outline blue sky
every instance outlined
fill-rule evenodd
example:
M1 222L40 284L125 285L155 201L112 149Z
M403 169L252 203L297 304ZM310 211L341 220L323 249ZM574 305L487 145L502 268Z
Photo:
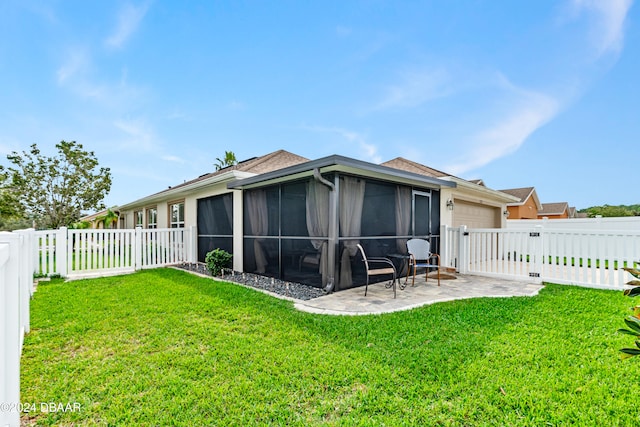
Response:
M7 164L6 154L37 144L43 152L53 154L59 140L76 140L98 156L100 164L111 168L114 180L107 205L123 204L214 170L215 159L231 149L240 160L284 149L311 159L337 154L377 163L401 156L467 179L481 178L493 189L535 186L542 202L566 201L579 209L594 205L640 203L637 155L640 131L640 39L638 6L631 0L439 1L134 1L0 1L0 164Z

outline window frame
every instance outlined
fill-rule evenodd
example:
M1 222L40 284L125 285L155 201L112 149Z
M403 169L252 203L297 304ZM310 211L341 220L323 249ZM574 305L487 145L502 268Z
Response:
M173 201L168 203L168 228L185 228L185 200L184 199L180 200ZM174 206L178 206L178 219L175 223L173 220L173 210ZM180 211L179 206L182 205L182 216L180 219Z
M145 217L146 227L148 229L157 229L158 227L158 213L157 206L153 206L155 207L149 207L145 209L145 213L146 213ZM151 222L151 218L150 217L153 212L154 218L154 222Z
M144 227L145 221L145 215L144 208L140 210L134 211L133 218L133 224L134 228L140 227Z

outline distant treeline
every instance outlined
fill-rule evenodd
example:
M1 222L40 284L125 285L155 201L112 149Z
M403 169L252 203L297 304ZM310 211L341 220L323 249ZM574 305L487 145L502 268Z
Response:
M636 216L640 216L640 204L633 205L621 205L615 206L607 205L590 207L588 208L577 211L581 213L586 213L588 217L594 217L598 216L607 217L615 217Z

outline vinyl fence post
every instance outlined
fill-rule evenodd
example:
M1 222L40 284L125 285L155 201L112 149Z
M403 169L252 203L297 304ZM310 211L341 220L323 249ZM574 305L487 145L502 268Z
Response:
M3 378L0 382L0 404L17 405L12 408L8 407L6 411L0 411L0 425L19 426L20 422L19 418L20 414L17 407L20 400L20 364L21 342L20 307L20 263L18 259L21 255L19 245L20 237L17 233L0 232L0 245L8 247L8 259L0 271L0 301L4 306L0 314L0 345L2 349L0 353L0 374Z
M32 228L24 230L26 242L25 240L25 249L23 253L23 261L24 259L23 271L26 277L31 277L29 291L30 296L34 295L33 294L33 275L35 271L35 260L32 255L37 251L37 247L35 229Z
M142 267L142 228L138 226L135 228L133 249L134 251L134 270L140 270Z
M195 263L197 260L197 227L193 224L189 229L188 244L188 248L187 261L190 263Z
M448 233L448 226L443 224L440 228L440 249L441 265L446 267L450 267L450 258L451 244Z
M468 272L469 255L470 249L469 240L469 236L466 225L461 225L459 228L459 241L458 250L459 270L460 274L467 274Z
M30 270L30 263L31 257L28 255L31 253L30 236L27 230L19 232L18 247L18 273L20 324L22 332L21 337L30 331L30 299L32 295L33 283L33 275ZM21 339L21 348L22 346L22 337Z
M69 258L73 253L72 242L69 241L69 235L67 227L60 227L60 229L56 231L56 246L55 251L56 267L55 272L59 273L61 277L67 277L71 263Z

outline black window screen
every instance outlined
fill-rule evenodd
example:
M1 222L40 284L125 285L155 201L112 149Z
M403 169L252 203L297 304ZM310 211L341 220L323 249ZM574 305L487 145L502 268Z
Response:
M282 228L282 236L309 236L306 220L306 188L307 184L303 181L290 184L282 185L281 189L282 193L282 220L281 224ZM328 207L324 208L328 211Z
M363 203L361 232L362 236L392 236L396 234L395 206L396 190L396 185L391 185L373 181L367 181L366 184Z
M233 254L233 196L231 192L227 194L200 199L199 198L197 207L198 247L198 260L204 263L207 252L219 248Z
M280 214L279 186L274 186L263 189L253 190L246 190L244 197L244 227L245 235L258 236L279 236Z

